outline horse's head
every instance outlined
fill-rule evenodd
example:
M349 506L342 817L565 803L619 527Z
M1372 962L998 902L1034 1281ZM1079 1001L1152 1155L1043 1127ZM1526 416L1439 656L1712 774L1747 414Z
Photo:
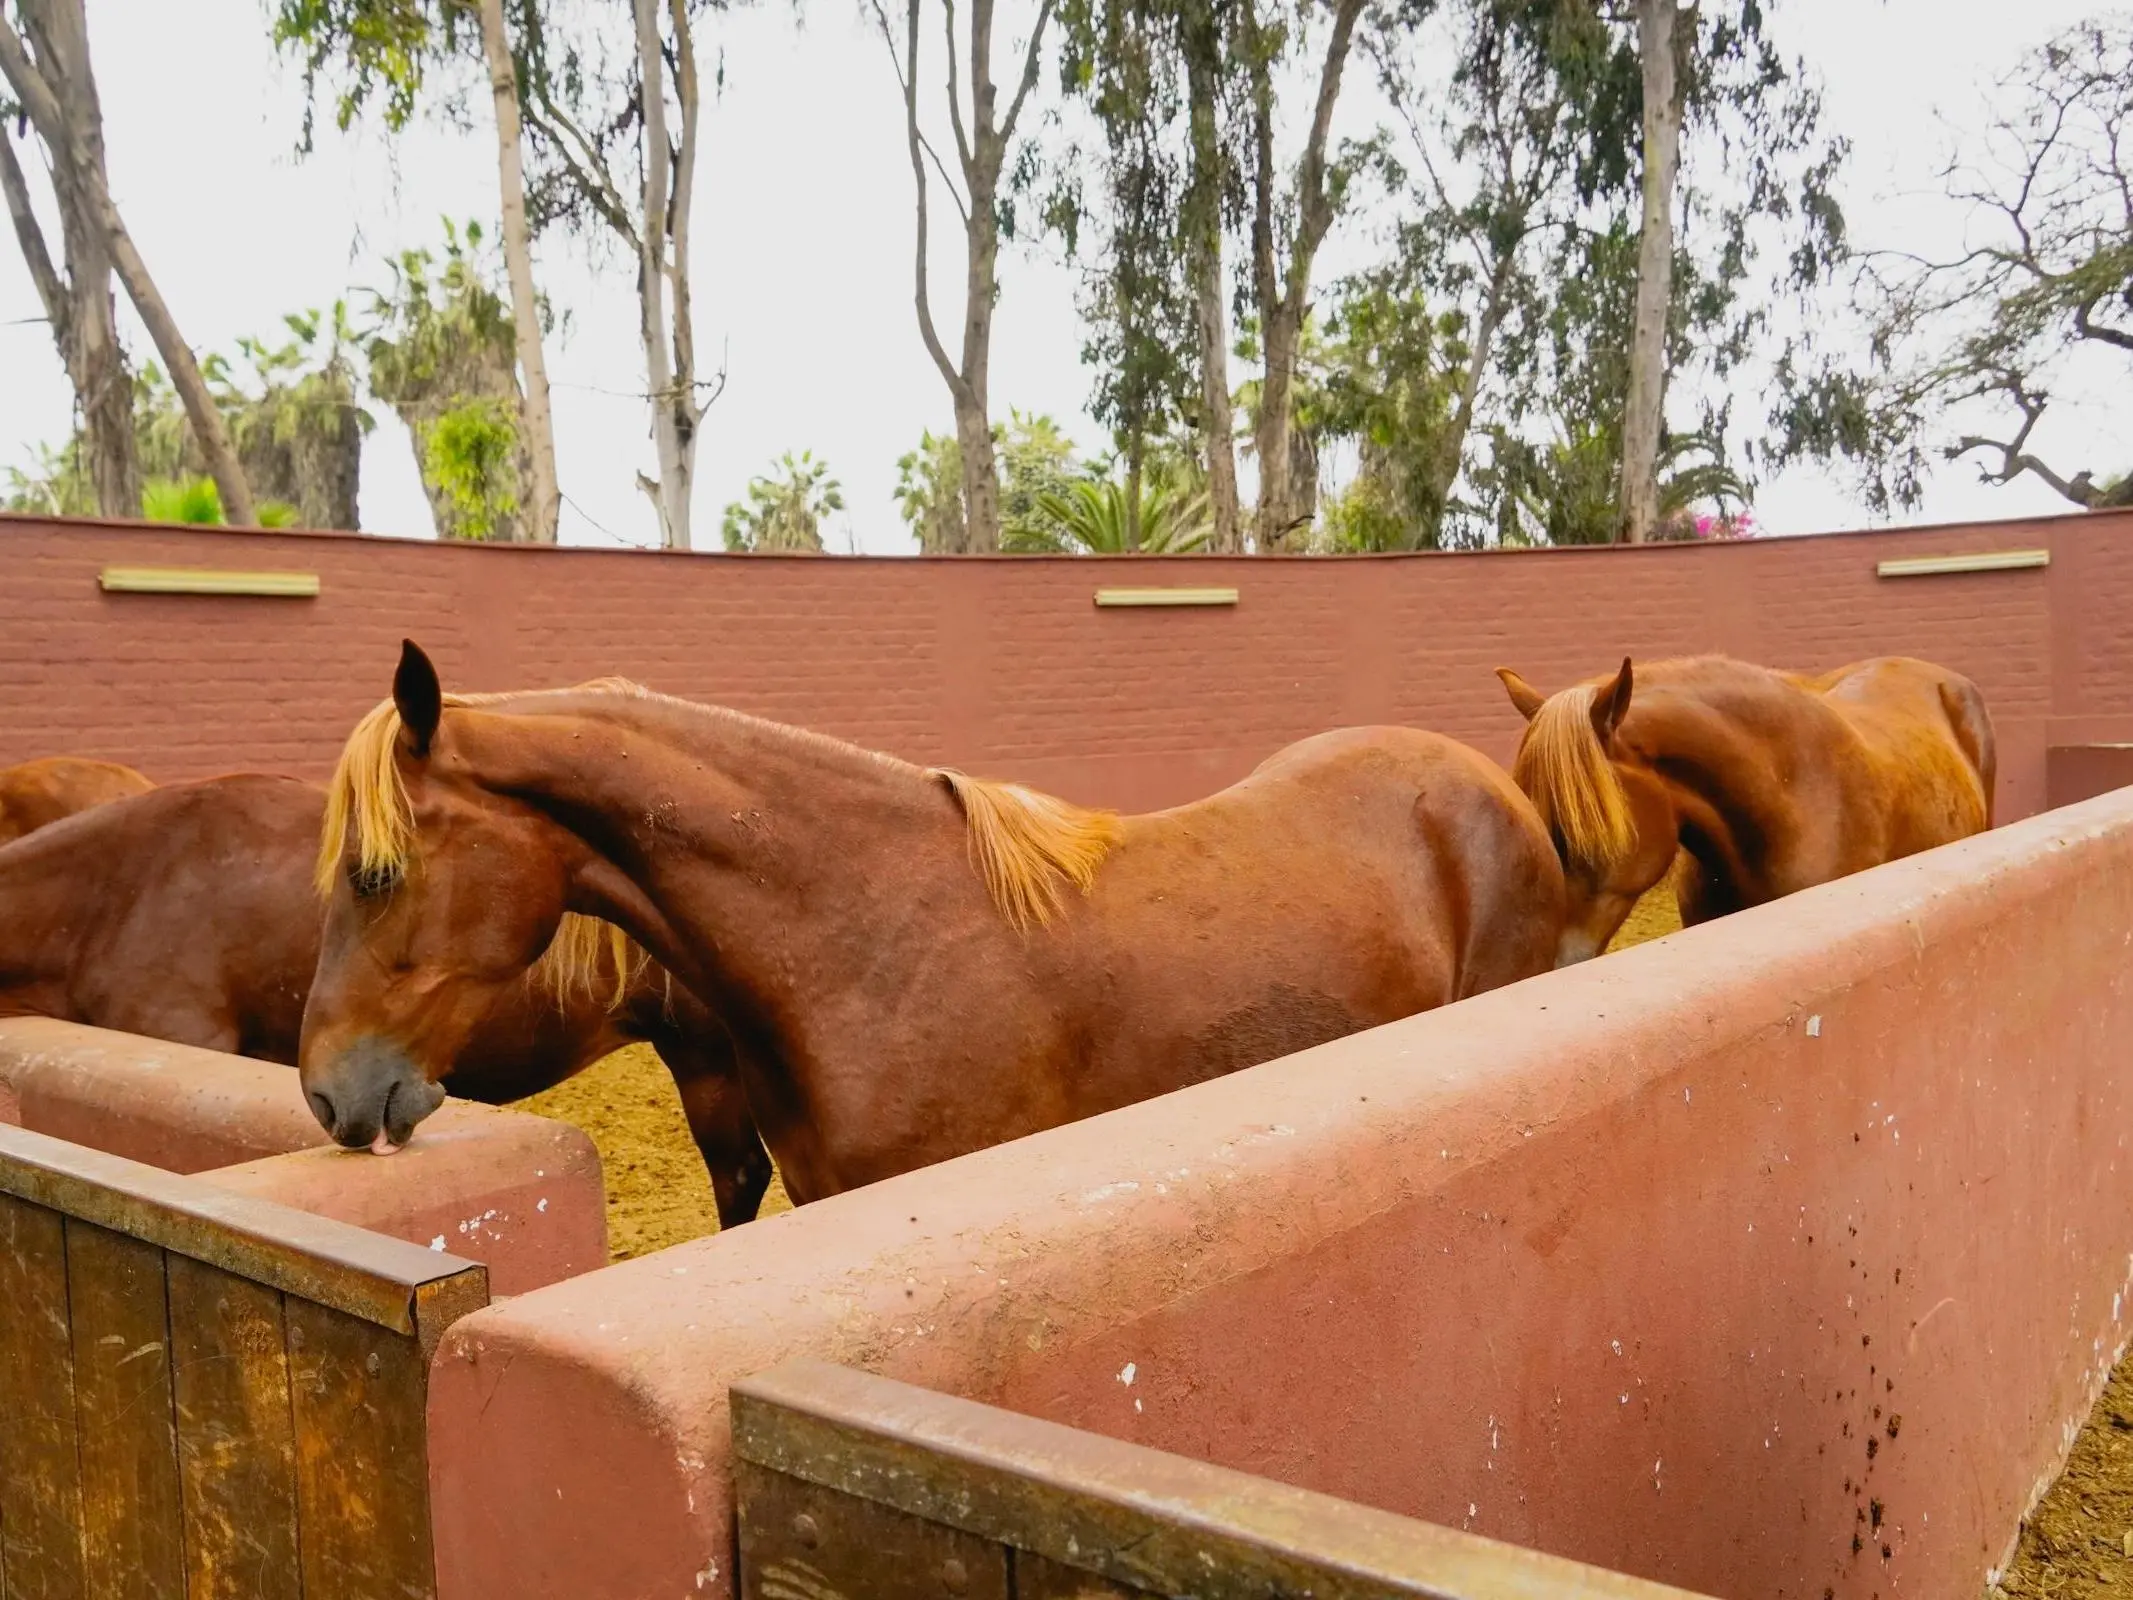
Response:
M397 1149L445 1096L441 1081L486 1015L547 951L565 917L570 869L563 830L526 805L480 785L444 714L449 701L428 658L411 642L405 644L390 703L372 712L349 738L330 790L318 874L326 905L319 963L306 1007L299 1051L300 1078L309 1106L333 1139L349 1148Z
M1632 663L1626 657L1617 675L1598 684L1581 684L1545 698L1508 667L1496 669L1514 705L1528 722L1512 772L1545 821L1564 864L1568 913L1558 949L1558 967L1599 955L1643 895L1665 878L1675 859L1678 825L1667 787L1619 734L1633 691Z

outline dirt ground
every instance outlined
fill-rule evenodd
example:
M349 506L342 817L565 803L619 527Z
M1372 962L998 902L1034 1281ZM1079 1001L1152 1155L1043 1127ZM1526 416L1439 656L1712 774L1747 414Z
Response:
M595 1141L605 1177L610 1250L615 1261L641 1255L718 1231L716 1207L708 1177L691 1137L673 1080L650 1045L635 1045L613 1054L562 1085L518 1103L517 1109L544 1114L578 1126ZM791 1209L781 1181L775 1179L760 1214Z

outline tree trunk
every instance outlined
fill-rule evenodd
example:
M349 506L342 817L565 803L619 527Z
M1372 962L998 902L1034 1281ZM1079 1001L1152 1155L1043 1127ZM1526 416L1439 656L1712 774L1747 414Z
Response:
M1451 420L1426 486L1435 523L1421 543L1434 548L1441 532L1444 513L1463 464L1464 442L1471 430L1478 403L1478 392L1492 352L1495 338L1504 318L1514 256L1508 251L1499 256L1491 272Z
M106 260L115 269L168 370L204 459L220 491L226 521L238 526L256 522L250 490L226 427L193 357L123 223L111 197L104 165L101 122L81 0L41 0L21 12L40 50L34 64L4 14L0 14L0 70L47 149L61 206L70 213L70 247L86 252L84 292L76 297L69 340L82 362L76 384L88 383L83 428L97 432L99 490L132 510L138 507L137 465L128 471L123 459L130 447L110 440L122 405L128 440L131 434L131 397L106 292L101 309L95 292L98 268Z
M1295 343L1294 331L1279 302L1262 329L1263 370L1260 407L1253 432L1260 476L1256 539L1260 553L1275 553L1285 549L1292 522L1290 432Z
M661 522L662 541L668 548L689 548L688 484L674 408L688 402L689 397L677 391L670 355L666 301L669 210L668 178L673 155L667 129L660 27L661 0L635 0L642 124L642 219L638 234L641 326L659 478L649 487Z
M0 184L22 253L74 392L81 421L80 458L98 514L109 517L139 517L141 486L134 427L131 378L116 333L109 258L99 233L89 225L71 191L60 197L66 268L64 278L54 265L33 208L25 176L5 129L0 127ZM64 166L55 170L55 182L63 178Z
M973 554L997 551L1000 532L999 486L988 412L990 328L997 295L998 222L996 208L998 181L1023 106L1040 73L1042 40L1055 0L1040 0L1017 87L1004 118L997 118L998 91L990 70L994 0L973 0L970 16L969 68L971 103L967 127L959 99L952 9L948 12L948 99L958 158L965 182L966 298L961 363L950 362L931 314L927 257L928 201L927 157L917 111L921 0L906 0L906 37L897 68L905 101L908 152L916 187L914 304L923 340L953 399L959 444L966 549ZM885 9L875 11L893 58L897 50Z
M1255 160L1254 249L1264 363L1260 410L1253 429L1261 479L1256 534L1262 554L1285 549L1301 514L1292 476L1290 443L1293 378L1316 253L1333 219L1334 200L1327 183L1326 152L1334 110L1364 0L1338 0L1323 62L1313 117L1297 174L1297 217L1284 277L1277 264L1273 223L1273 97L1270 54L1255 35L1251 42Z
M662 455L662 492L666 501L666 524L676 531L669 540L674 548L690 548L694 473L700 425L706 406L699 402L689 267L694 172L700 127L700 90L686 0L668 0L675 45L677 98L682 124L668 207L666 264L671 302L672 393L665 409L673 439L671 469Z
M1642 210L1637 289L1623 427L1619 494L1623 539L1634 544L1650 539L1658 517L1657 457L1663 424L1667 334L1673 266L1672 206L1678 170L1682 107L1677 91L1676 0L1639 0L1639 38L1643 91L1643 145Z
M1142 541L1141 514L1144 477L1145 443L1137 434L1128 446L1124 538L1126 553L1138 553Z
M1241 554L1243 543L1234 446L1234 424L1227 367L1228 345L1222 252L1223 165L1217 118L1220 37L1213 11L1214 0L1194 0L1188 11L1186 38L1191 139L1191 175L1188 196L1189 264L1194 290L1201 385L1201 435L1207 474L1212 528L1209 547L1214 553Z
M499 164L503 242L513 308L517 358L522 385L521 430L527 469L528 502L519 521L529 542L553 544L557 541L560 499L555 456L550 395L531 260L531 235L526 211L521 144L521 109L502 0L479 0L480 29L495 111Z

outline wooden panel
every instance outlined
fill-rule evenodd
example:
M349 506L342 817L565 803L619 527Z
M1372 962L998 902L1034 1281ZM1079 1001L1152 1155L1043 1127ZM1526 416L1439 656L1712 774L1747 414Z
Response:
M164 1257L159 1248L71 1219L66 1231L81 1480L85 1593L93 1600L184 1600L183 1539L171 1383Z
M1032 1553L1018 1551L1013 1554L1011 1577L1014 1600L1144 1600L1150 1592L1117 1583Z
M475 1264L280 1204L215 1189L211 1185L12 1126L0 1125L0 1191L155 1245L296 1296L329 1305L405 1334L415 1331L416 1291L425 1284L485 1272Z
M0 1196L0 1528L9 1600L74 1600L83 1595L81 1507L76 1446L72 1350L68 1327L64 1221L55 1211Z
M297 1600L301 1592L297 1550L294 1452L282 1296L275 1290L174 1254L167 1262L179 1457L184 1508L188 1600Z
M742 1600L823 1600L837 1596L866 1600L1008 1600L1007 1552L1002 1546L947 1526L738 1460L735 1465L739 1517Z
M326 1308L289 1300L286 1306L304 1587L309 1596L428 1596L434 1593L434 1564L430 1539L425 1420L425 1362L416 1342Z
M797 1491L783 1486L792 1479L973 1537L1103 1578L1098 1595L1121 1587L1209 1600L1262 1600L1271 1593L1352 1600L1492 1600L1544 1594L1555 1600L1688 1600L1686 1592L817 1361L803 1359L745 1381L732 1388L733 1436L744 1545L751 1520L773 1542ZM776 1593L765 1582L764 1600L803 1600L804 1584ZM844 1594L890 1593L871 1582Z

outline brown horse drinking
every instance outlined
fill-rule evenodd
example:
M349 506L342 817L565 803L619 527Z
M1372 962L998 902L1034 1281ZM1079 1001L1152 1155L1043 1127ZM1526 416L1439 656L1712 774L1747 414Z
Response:
M351 736L333 785L327 846L339 868L299 1058L307 1093L336 1126L374 1127L381 1097L417 1099L495 994L574 910L622 924L735 1029L750 1104L795 1200L803 1201L1177 1088L1545 970L1561 926L1561 869L1533 809L1497 767L1456 742L1404 728L1344 730L1292 745L1226 792L1168 812L1122 819L1007 785L919 767L738 713L613 688L447 699L426 656L408 645L388 703Z
M151 781L134 769L115 763L81 758L58 756L29 761L0 771L0 846L56 821L96 805L142 793L153 787Z
M326 801L317 787L278 777L236 776L171 786L90 810L0 849L0 1016L47 1016L286 1063L296 1060L305 1003L318 958L321 914L313 873ZM767 1157L748 1117L724 1027L609 928L572 917L513 983L502 984L441 1077L462 1097L495 1103L543 1090L633 1040L651 1041L673 1073L727 1225L752 1218L771 1177ZM387 1107L381 1120L400 1139L442 1092L425 1084L419 1105Z
M1692 860L1675 885L1682 918L1689 925L1978 832L1990 825L1996 764L1992 723L1978 688L1966 678L1917 659L1883 656L1808 678L1715 656L1645 663L1544 697L1510 669L1497 669L1516 708L1528 721L1513 771L1551 830L1565 863L1569 902L1558 965L1599 954L1641 896L1664 878L1681 850Z

